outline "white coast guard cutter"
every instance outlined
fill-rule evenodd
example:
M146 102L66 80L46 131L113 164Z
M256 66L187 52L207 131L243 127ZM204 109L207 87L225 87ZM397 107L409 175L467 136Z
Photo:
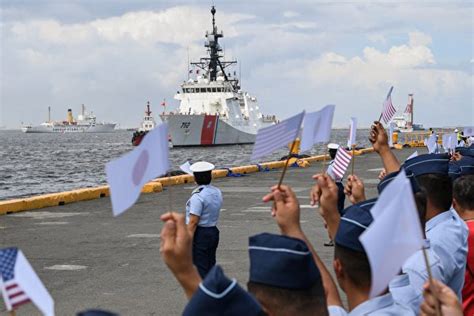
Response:
M206 32L206 41L205 45L210 56L201 58L199 62L191 62L190 64L194 69L195 78L191 78L184 82L174 98L180 101L180 105L176 113L170 112L161 114L161 120L168 122L171 141L174 146L205 146L253 143L258 129L278 122L274 115L264 115L260 112L256 98L240 90L240 84L235 71L233 77L230 72L226 73L228 67L236 64L236 61L223 61L222 50L218 42L219 38L223 37L222 31L218 32L214 17L216 10L212 6L212 33Z

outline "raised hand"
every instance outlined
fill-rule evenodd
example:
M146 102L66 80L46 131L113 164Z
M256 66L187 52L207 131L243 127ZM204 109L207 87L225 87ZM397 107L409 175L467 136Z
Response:
M317 182L320 189L321 193L319 200L320 205L319 210L320 214L324 219L327 223L329 235L334 238L339 224L340 218L339 212L337 208L338 196L338 190L337 186L332 178L327 175L321 175L317 177Z
M381 180L382 180L386 177L387 173L384 167L380 172L378 176L378 179Z
M161 216L161 220L165 223L161 231L160 252L165 263L182 286L189 299L197 289L201 280L196 268L194 266L192 260L192 237L185 223L185 219L184 215L172 212L169 212Z
M319 200L322 192L317 182L317 180L316 182L311 189L310 194L310 204L313 206L319 204ZM321 174L314 174L312 178L316 180L321 176L323 175Z
M383 126L380 122L376 121L375 121L371 128L369 136L369 140L372 144L375 151L379 153L383 150L389 149L388 140L388 136Z
M267 202L274 201L272 209L272 215L276 220L282 234L293 237L300 238L302 234L300 223L300 206L295 194L289 186L281 185L278 190L278 186L273 186L270 193L264 196L262 200L267 203Z
M457 295L447 286L441 282L435 279L434 278L431 287L428 281L424 286L424 300L420 308L420 315L425 316L433 316L437 315L436 308L437 300L441 310L441 315L459 316L463 316L463 311L462 306L458 300Z
M344 192L348 197L352 204L358 203L366 200L365 192L365 188L363 183L360 178L355 175L350 175L347 180L346 187L345 185Z

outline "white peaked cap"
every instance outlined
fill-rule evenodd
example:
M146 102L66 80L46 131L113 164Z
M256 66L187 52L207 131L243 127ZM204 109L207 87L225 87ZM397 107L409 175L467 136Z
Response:
M202 161L200 161L195 163L190 166L190 170L193 172L204 172L213 170L215 167L214 165L208 162Z
M458 132L459 130L457 128L453 131L455 132Z
M341 146L338 144L334 143L330 143L327 145L328 149L332 149L336 150Z

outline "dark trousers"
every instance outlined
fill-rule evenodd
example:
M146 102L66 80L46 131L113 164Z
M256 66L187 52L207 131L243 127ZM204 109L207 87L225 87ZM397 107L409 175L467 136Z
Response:
M341 216L343 215L344 205L345 200L344 187L342 183L340 182L336 182L336 184L338 188L338 202L337 207L339 212Z
M202 227L198 226L194 234L193 243L193 263L197 268L200 275L203 279L211 269L216 263L216 251L218 246L219 240L219 230L215 227Z

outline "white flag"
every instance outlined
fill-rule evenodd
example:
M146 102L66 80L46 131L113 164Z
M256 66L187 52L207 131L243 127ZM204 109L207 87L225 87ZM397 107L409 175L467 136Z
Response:
M437 138L435 134L431 134L427 141L427 145L428 151L431 155L431 153L436 153L437 149Z
M193 173L190 169L191 164L189 163L191 162L187 161L181 165L180 168L182 171L188 174L193 175Z
M279 123L271 126L259 129L257 133L256 138L251 157L251 160L254 161L273 152L274 151L291 143L296 139L300 130L302 121L306 111L304 111Z
M5 303L7 310L15 310L20 306L31 301L41 311L43 315L50 316L54 316L54 301L26 258L18 248L5 248L0 250L0 284Z
M356 145L356 141L357 123L357 118L353 117L351 117L350 122L349 137L347 145L348 148L352 148L353 145Z
M447 133L449 134L444 134L442 137L442 144L443 148L447 151L452 150L454 150L457 145L457 137L456 133Z
M149 132L144 138L140 145L132 151L106 164L106 169L107 181L110 187L110 192L113 212L114 216L118 216L134 204L140 195L141 189L146 182L166 173L169 168L168 151L168 125L165 122Z
M463 133L465 137L474 136L474 127L470 126L472 127L465 127Z
M387 187L381 194L376 203L371 210L374 221L359 238L364 247L370 263L372 276L370 297L376 296L383 292L387 287L390 281L398 274L406 260L414 253L422 248L424 243L423 234L410 182L402 168L399 174Z
M319 111L306 114L304 120L300 149L302 153L303 152L310 150L314 144L328 142L330 138L331 131L335 105L327 105Z

